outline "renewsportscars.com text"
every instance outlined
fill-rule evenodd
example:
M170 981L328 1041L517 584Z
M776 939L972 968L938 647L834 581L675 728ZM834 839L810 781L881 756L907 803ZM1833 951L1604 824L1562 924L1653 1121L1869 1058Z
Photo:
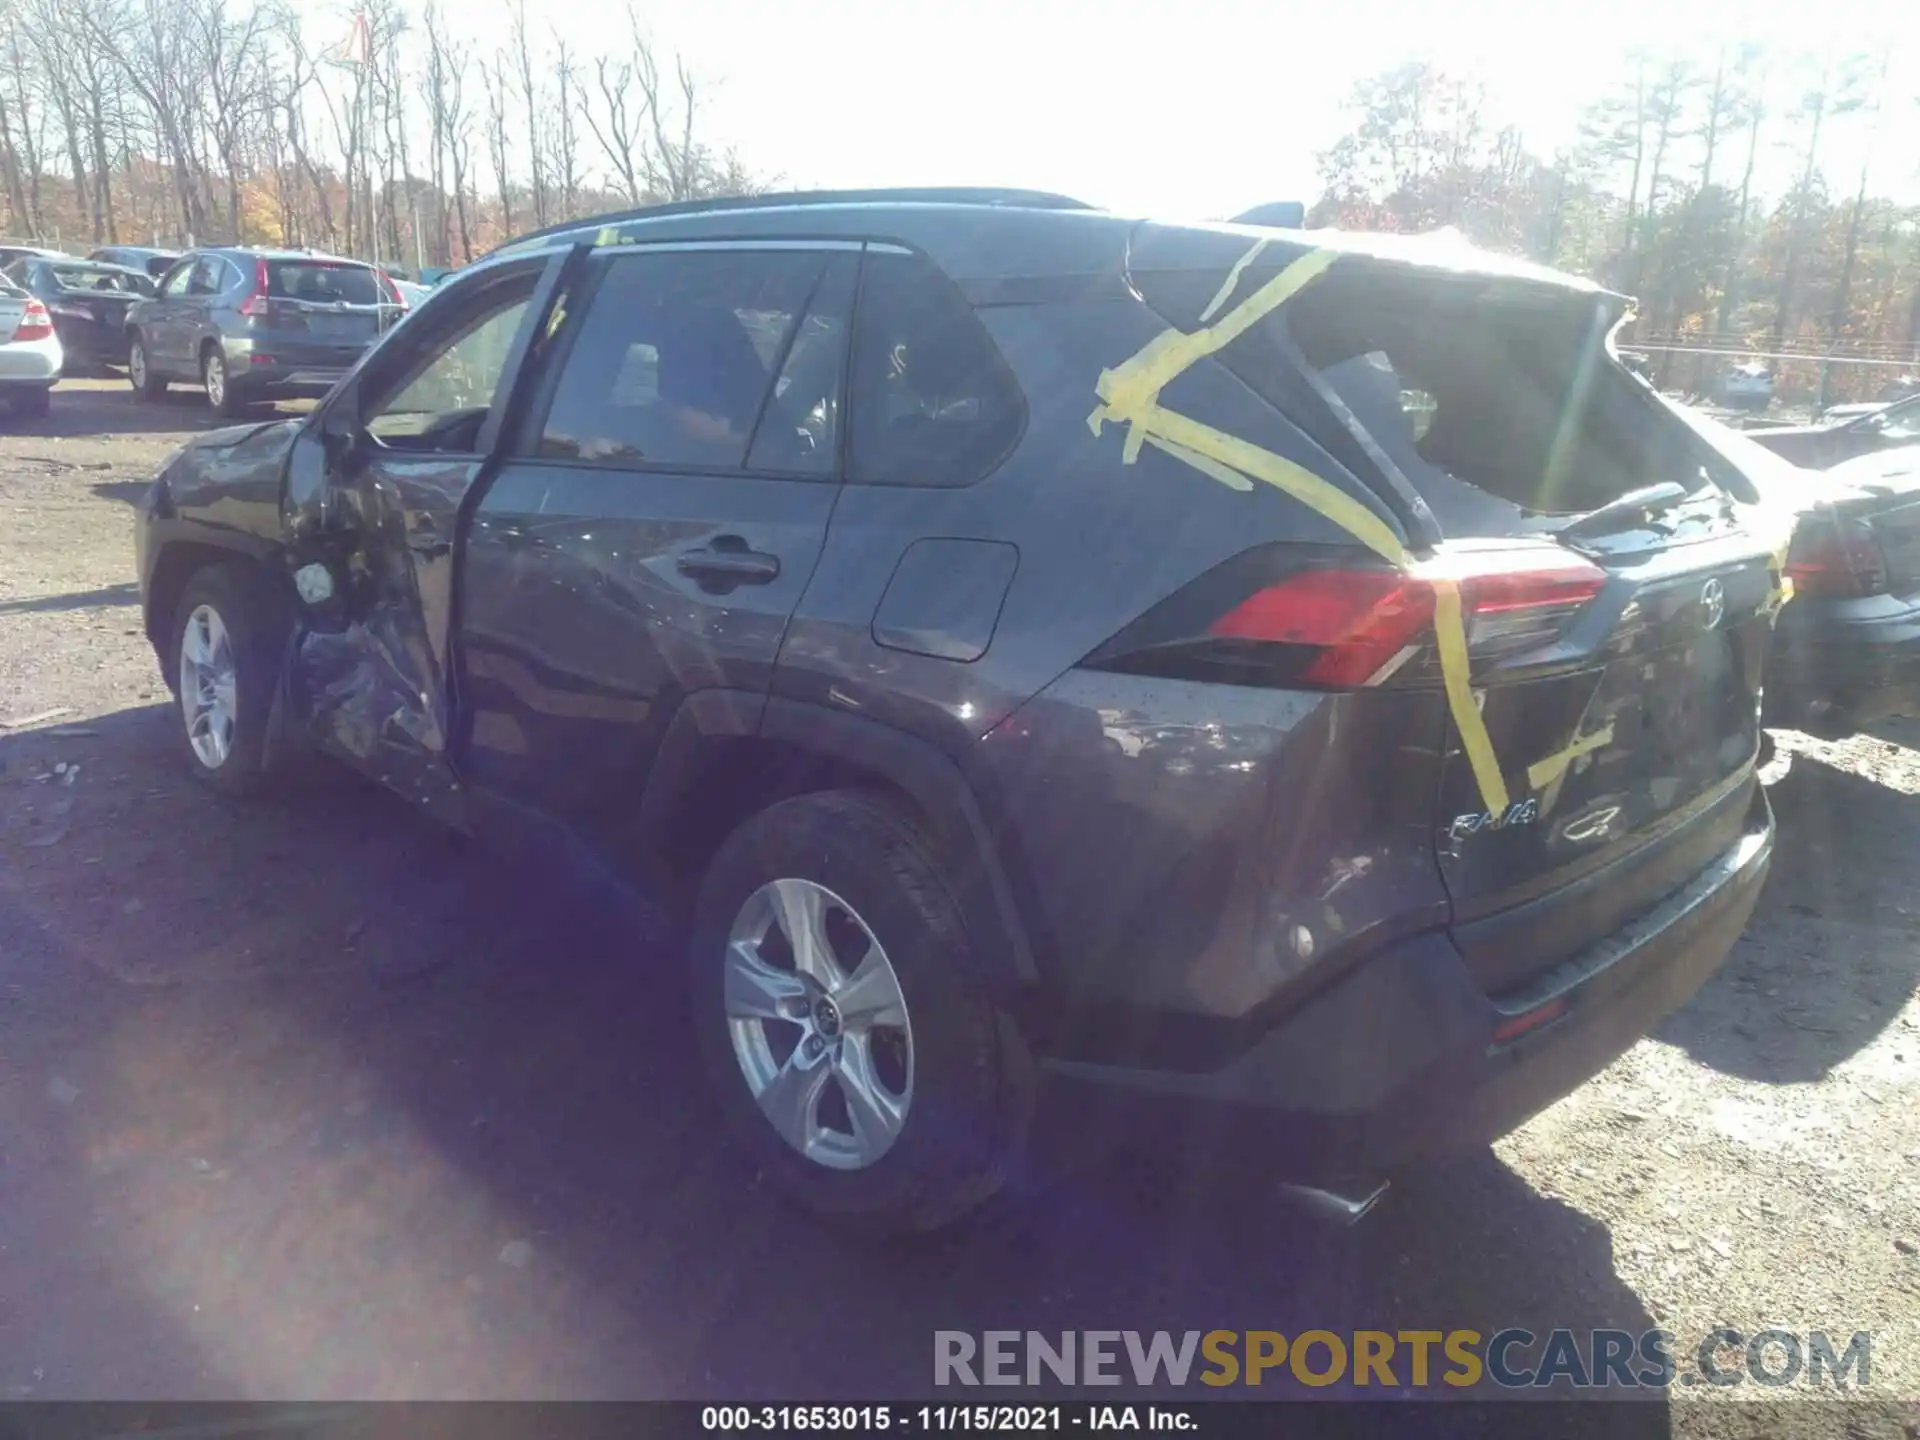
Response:
M1838 1342L1824 1329L1801 1333L1771 1328L1749 1333L1725 1326L1689 1343L1667 1330L1553 1330L1543 1335L1511 1326L1500 1330L1303 1331L1291 1336L1273 1331L935 1331L934 1378L937 1386L1096 1386L1323 1387L1341 1383L1388 1388L1474 1387L1488 1381L1503 1388L1662 1389L1677 1385L1863 1388L1871 1384L1871 1334L1845 1331Z

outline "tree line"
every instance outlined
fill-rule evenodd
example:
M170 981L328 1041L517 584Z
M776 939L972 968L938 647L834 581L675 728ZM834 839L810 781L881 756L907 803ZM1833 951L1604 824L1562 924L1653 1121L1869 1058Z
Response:
M0 195L6 235L74 248L82 244L270 243L324 249L407 266L457 266L519 232L611 208L752 191L758 184L732 150L712 144L703 127L704 81L677 57L660 53L634 10L603 47L587 54L530 18L524 0L508 0L506 43L485 51L441 1L363 0L342 37L334 20L326 33L279 0L12 0L0 14Z
M1920 209L1875 191L1876 177L1911 184L1917 166L1915 98L1889 87L1886 50L1829 48L1787 53L1731 41L1708 53L1635 51L1612 89L1583 106L1575 138L1546 155L1496 118L1486 85L1423 63L1401 65L1360 82L1350 99L1351 126L1319 160L1324 189L1309 223L1413 232L1451 228L1482 244L1590 276L1638 299L1633 336L1673 344L1659 359L1668 378L1699 383L1719 360L1687 355L1680 347L1854 356L1823 377L1813 361L1781 366L1789 390L1827 389L1829 398L1868 398L1920 359Z

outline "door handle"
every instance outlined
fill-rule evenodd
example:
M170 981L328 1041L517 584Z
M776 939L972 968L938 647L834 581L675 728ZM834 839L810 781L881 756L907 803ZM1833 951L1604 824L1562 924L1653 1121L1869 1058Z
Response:
M765 584L776 580L781 572L778 556L750 550L741 537L724 535L716 538L712 545L683 552L676 557L677 569L683 574L705 580L743 584Z

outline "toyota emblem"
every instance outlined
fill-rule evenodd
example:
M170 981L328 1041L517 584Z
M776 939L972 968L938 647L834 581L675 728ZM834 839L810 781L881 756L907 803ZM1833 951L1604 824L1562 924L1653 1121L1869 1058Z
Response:
M1724 617L1725 609L1724 587L1718 578L1707 580L1701 592L1700 600L1705 628L1710 630L1718 627Z

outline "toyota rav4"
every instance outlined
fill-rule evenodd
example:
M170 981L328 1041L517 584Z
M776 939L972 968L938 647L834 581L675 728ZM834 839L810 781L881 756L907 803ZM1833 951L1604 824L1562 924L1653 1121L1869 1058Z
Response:
M691 1006L721 1108L754 1161L808 1207L880 1229L930 1229L994 1193L1056 1115L1230 1138L1311 1180L1374 1175L1500 1135L1607 1064L1713 972L1746 922L1769 863L1772 821L1755 773L1762 658L1782 594L1782 537L1761 533L1741 469L1616 362L1610 338L1627 302L1586 282L1467 249L1322 232L1145 222L1026 192L924 191L758 197L636 211L537 233L448 279L309 415L206 434L166 465L141 511L139 561L148 633L176 695L185 761L218 790L252 791L316 749L367 771L429 813L473 834L585 846L683 920Z

